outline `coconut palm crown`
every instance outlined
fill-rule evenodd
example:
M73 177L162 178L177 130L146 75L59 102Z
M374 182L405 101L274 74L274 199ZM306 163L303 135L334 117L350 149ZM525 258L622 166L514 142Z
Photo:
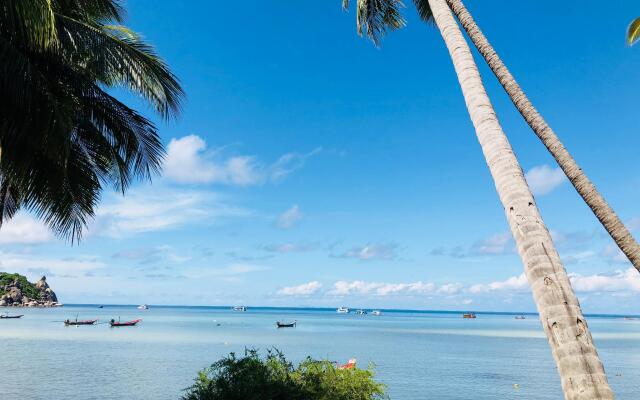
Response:
M29 210L44 221L58 235L73 242L78 240L89 219L94 215L103 187L109 185L122 192L136 179L149 179L160 170L164 152L156 127L151 121L110 94L110 89L121 88L139 96L165 120L178 115L184 94L177 79L151 46L143 41L137 34L123 25L124 11L120 0L3 0L0 10L0 226L22 208Z
M627 42L630 46L631 45L635 44L639 39L640 41L640 17L638 18L637 18L629 25L627 35Z

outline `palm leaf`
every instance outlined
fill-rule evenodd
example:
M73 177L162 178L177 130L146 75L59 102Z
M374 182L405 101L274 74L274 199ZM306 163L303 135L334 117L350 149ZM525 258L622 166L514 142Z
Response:
M51 0L3 0L0 9L0 31L5 35L10 35L15 42L37 51L45 49L56 45L57 39L54 14Z
M376 46L380 45L381 37L385 35L389 30L395 30L405 26L405 21L400 12L400 8L404 6L400 0L357 0L356 7L356 15L357 31L360 36L366 35ZM343 0L342 5L345 10L349 8L350 0Z
M414 4L418 13L423 21L428 22L433 22L433 15L428 0L414 0Z
M640 17L634 20L629 26L627 36L627 42L629 45L633 45L637 41L640 39Z

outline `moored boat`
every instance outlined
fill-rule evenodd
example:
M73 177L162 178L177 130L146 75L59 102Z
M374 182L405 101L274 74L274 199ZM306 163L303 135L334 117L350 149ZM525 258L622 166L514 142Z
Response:
M337 313L341 313L345 314L350 312L349 308L345 307L339 307L336 311Z
M476 317L477 316L473 313L465 313L464 315L463 313L463 318L470 319L475 319Z
M359 315L366 315L367 313L367 311L362 309L358 309L357 311L356 309L356 314Z
M124 322L116 321L113 319L111 319L109 323L111 327L117 327L134 326L142 320L143 319L138 319Z
M70 320L68 319L64 321L65 326L70 326L89 325L93 325L98 321L96 320Z
M514 319L523 320L527 318L523 315L518 315L514 317L516 318Z
M276 324L277 328L295 327L297 325L297 321L296 321L289 323L288 323L277 321Z
M379 316L383 313L379 310L373 310L371 313L371 314L377 316Z
M146 304L143 304L137 307L137 308L141 310L148 310L149 308L150 307Z
M247 311L247 307L245 306L234 306L233 309L233 311L239 312L243 312Z
M18 319L24 316L22 315L16 315L2 314L4 315L0 315L0 319Z

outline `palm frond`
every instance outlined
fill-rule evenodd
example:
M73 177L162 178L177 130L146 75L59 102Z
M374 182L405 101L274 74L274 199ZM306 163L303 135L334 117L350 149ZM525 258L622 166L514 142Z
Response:
M121 0L54 0L54 9L56 13L69 16L82 21L91 23L100 22L114 21L119 23L123 22L125 15L125 10Z
M158 113L165 118L179 114L184 93L175 75L170 71L168 66L158 55L153 47L146 43L137 35L130 30L122 27L115 27L110 25L103 29L63 15L58 15L59 25L64 34L60 34L60 40L69 57L73 58L91 72L106 85L111 86L122 85L139 94L152 104Z
M630 46L631 45L635 44L640 38L640 17L634 20L629 26L627 36L627 42Z
M366 35L378 47L381 39L389 30L395 30L401 28L405 25L405 21L399 10L405 5L399 0L357 0L356 9L356 15L357 31L360 36ZM349 0L343 0L343 8L348 10L349 4Z
M433 15L428 0L413 0L417 11L421 19L426 22L433 22Z
M3 0L3 4L0 7L0 31L5 37L9 37L12 41L22 46L38 51L54 46L57 42L57 34L55 24L55 19L51 0Z

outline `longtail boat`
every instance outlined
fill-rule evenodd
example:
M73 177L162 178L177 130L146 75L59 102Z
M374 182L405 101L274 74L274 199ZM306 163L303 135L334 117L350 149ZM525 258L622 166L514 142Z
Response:
M134 326L142 320L143 319L138 319L124 322L116 321L113 319L111 319L110 322L109 321L111 327L119 327L130 326Z
M297 321L295 321L291 323L286 323L277 321L276 324L277 328L295 327L297 323Z
M23 317L23 315L0 315L0 319L17 319Z
M93 325L98 321L96 320L68 320L68 319L64 321L65 326L70 326L89 325Z
M463 313L463 318L469 319L473 319L477 317L476 316L474 313L465 313L464 315Z

